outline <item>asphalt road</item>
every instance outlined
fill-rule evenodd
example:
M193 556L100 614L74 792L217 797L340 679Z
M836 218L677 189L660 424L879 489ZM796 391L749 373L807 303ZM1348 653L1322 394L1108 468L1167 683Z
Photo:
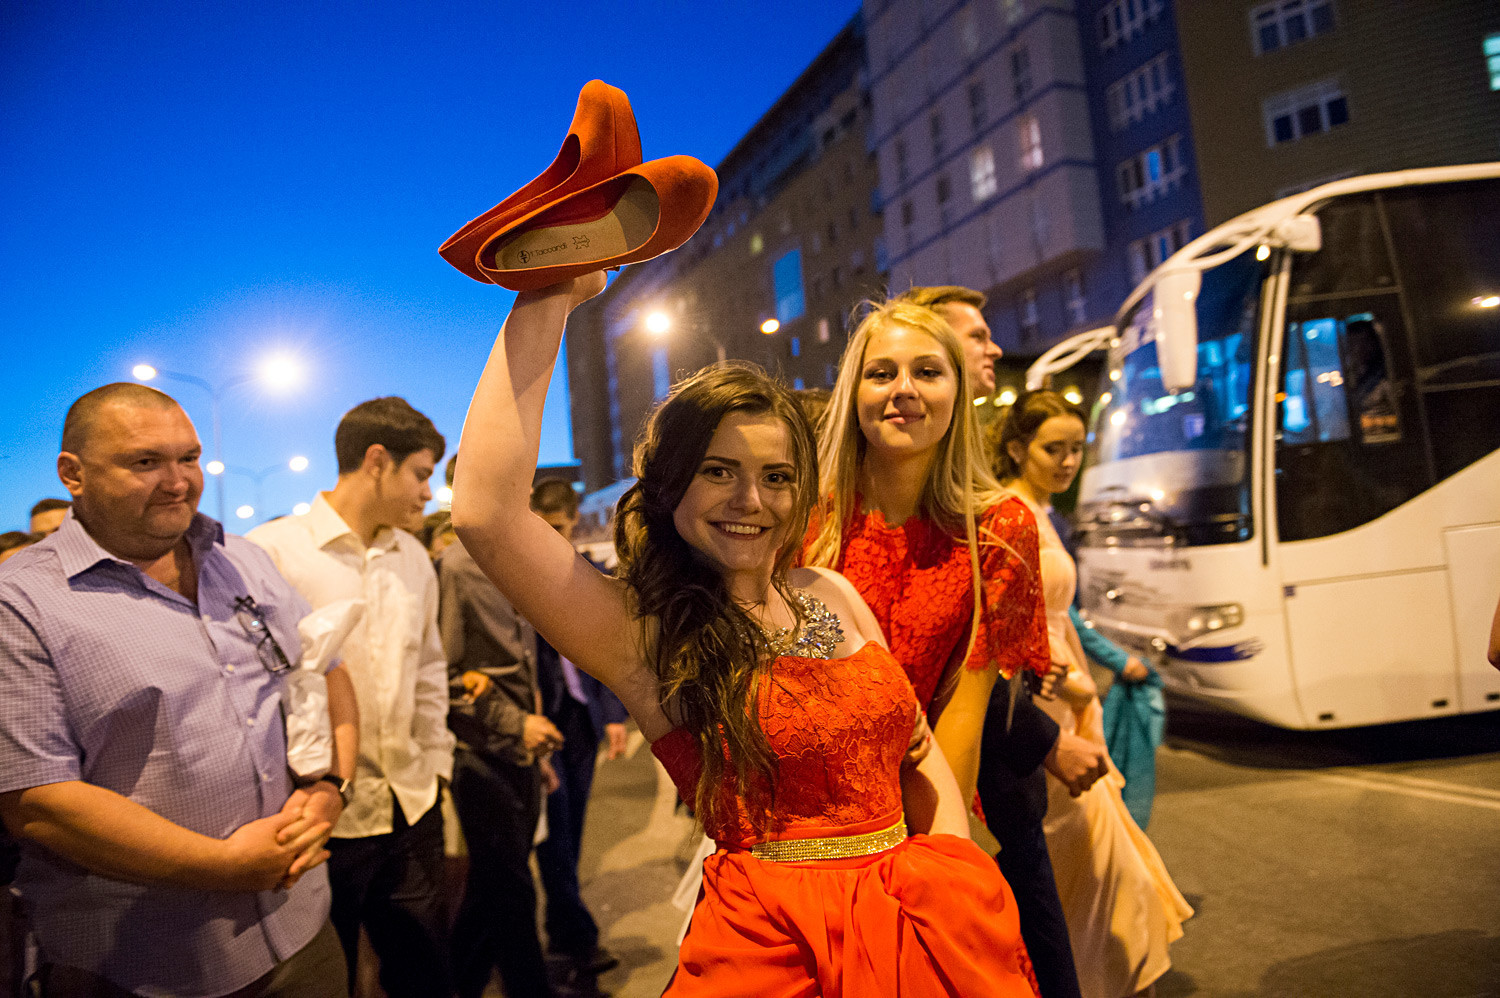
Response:
M1168 738L1160 753L1158 795L1149 833L1196 914L1172 949L1173 968L1158 984L1158 998L1475 998L1500 995L1500 713L1338 732L1295 733L1173 703ZM690 821L672 808L674 797L642 747L630 757L600 766L584 844L585 894L622 966L600 978L601 993L630 998L659 995L675 964L675 937L683 915L669 900L696 843Z

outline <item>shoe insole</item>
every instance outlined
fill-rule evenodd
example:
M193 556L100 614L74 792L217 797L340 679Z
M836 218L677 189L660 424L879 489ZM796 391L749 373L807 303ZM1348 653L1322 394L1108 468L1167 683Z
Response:
M657 227L660 210L659 199L652 185L640 177L632 177L614 206L595 219L547 224L544 215L537 227L525 229L495 248L494 265L496 270L520 270L595 262L621 255L639 247L648 240Z

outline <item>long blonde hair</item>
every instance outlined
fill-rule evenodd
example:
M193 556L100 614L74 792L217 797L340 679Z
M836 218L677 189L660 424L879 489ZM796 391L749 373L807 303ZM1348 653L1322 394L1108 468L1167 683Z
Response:
M995 479L983 451L966 369L964 348L948 322L935 310L896 298L881 304L874 304L856 328L844 352L832 397L819 423L818 444L819 472L823 499L820 525L805 554L807 565L841 568L844 533L858 511L855 506L859 477L868 444L857 417L857 394L869 341L876 334L894 326L904 326L931 335L952 367L957 387L952 417L932 460L919 501L919 513L951 530L962 526L968 547L973 578L974 605L968 651L972 651L982 613L982 588L975 511L989 508L1009 494Z

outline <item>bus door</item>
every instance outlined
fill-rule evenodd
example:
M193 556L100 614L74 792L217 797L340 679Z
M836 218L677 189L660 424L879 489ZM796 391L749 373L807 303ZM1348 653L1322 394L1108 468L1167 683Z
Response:
M1378 202L1372 194L1332 199L1318 211L1323 230L1322 251L1292 258L1276 394L1274 495L1288 639L1295 682L1305 716L1314 727L1358 725L1458 711L1454 641L1447 580L1438 534L1392 514L1431 487L1433 477L1400 288Z

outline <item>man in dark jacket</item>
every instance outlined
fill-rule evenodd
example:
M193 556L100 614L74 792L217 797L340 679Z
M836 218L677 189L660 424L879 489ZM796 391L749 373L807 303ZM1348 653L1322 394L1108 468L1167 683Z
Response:
M439 562L441 634L450 665L450 726L458 738L452 792L470 854L466 889L453 931L454 970L459 998L480 998L489 981L492 969L498 966L507 995L551 996L536 925L536 894L528 861L541 812L543 776L540 760L563 745L563 735L541 712L536 680L536 635L457 541L445 549Z
M581 897L577 872L587 804L591 789L597 752L601 741L607 741L607 758L616 758L625 750L627 712L610 690L563 658L543 639L538 637L538 674L544 713L556 723L565 740L553 760L560 785L547 798L548 838L537 846L538 863L547 900L545 921L550 951L570 961L574 974L598 974L619 961L598 943L599 929ZM578 521L578 495L569 482L545 478L534 486L530 507L569 540Z

